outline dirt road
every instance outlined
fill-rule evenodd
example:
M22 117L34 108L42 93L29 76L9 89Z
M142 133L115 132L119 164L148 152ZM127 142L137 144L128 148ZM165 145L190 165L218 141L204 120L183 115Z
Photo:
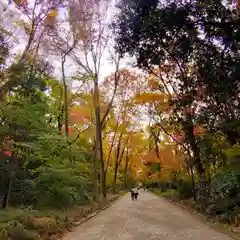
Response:
M229 240L233 239L212 229L198 220L192 215L180 208L148 192L140 192L139 199L135 201L130 200L130 195L128 194L123 197L108 209L76 228L70 233L65 236L62 240L144 240L149 240L153 239L164 240L215 240Z

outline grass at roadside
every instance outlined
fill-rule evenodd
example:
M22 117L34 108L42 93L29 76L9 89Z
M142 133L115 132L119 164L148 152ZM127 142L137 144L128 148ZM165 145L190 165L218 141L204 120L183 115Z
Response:
M48 240L59 239L59 236L70 230L74 226L76 222L78 222L94 212L105 207L122 196L126 192L121 192L114 195L108 195L107 199L98 203L93 203L83 206L76 206L70 209L64 210L54 210L50 209L46 210L33 210L29 208L10 208L6 210L0 210L0 240L37 240L44 239Z

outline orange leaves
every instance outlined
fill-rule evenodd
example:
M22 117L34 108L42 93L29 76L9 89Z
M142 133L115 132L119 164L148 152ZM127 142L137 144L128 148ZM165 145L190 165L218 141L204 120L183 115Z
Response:
M141 93L137 95L134 98L134 103L137 104L142 104L156 102L160 102L164 103L166 100L166 96L165 94L149 93Z
M157 82L155 78L151 76L148 81L148 86L151 90L155 91L153 90L159 90L159 87Z
M151 168L154 164L155 163L160 163L160 171L158 171L153 174L148 178L151 179L158 179L162 178L166 180L166 179L170 177L172 170L180 170L184 164L184 156L181 155L176 153L177 147L174 145L165 145L164 147L159 150L159 159L157 156L155 151L151 151L147 153L144 157L145 163L146 164Z
M204 131L203 127L199 126L195 126L194 129L194 136L202 136L204 133Z
M14 3L18 6L23 7L27 7L28 3L28 1L26 0L14 0Z
M175 154L176 147L174 146L168 145L166 146L161 151L160 149L161 163L161 167L166 170L173 169L179 169L181 168L183 163L181 157L179 155Z
M149 152L145 154L144 159L144 163L146 164L158 162L158 159L155 151L149 151Z
M3 142L2 149L3 149L3 153L7 156L12 156L12 140L8 138L5 138Z
M207 88L199 87L198 87L196 91L196 98L197 100L201 100L206 97L207 90L205 89Z
M73 131L72 127L69 126L68 128L68 132L70 136L72 135ZM61 131L62 135L65 135L66 131L66 130L65 126L63 126Z
M89 122L91 118L91 113L89 108L88 107L80 106L76 106L78 107L74 107L70 110L69 119L72 124L84 124Z

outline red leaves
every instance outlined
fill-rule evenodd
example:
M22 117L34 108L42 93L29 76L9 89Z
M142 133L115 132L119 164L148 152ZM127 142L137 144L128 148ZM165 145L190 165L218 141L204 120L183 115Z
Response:
M70 125L68 128L68 132L70 136L72 135L73 131L72 127ZM62 129L61 133L62 131L62 135L65 135L66 131L65 125L64 127L63 125Z
M185 134L183 130L181 129L179 129L178 132L174 137L176 140L180 142L184 140L185 138ZM193 135L196 136L201 136L204 132L203 128L202 128L199 126L194 126L193 129Z

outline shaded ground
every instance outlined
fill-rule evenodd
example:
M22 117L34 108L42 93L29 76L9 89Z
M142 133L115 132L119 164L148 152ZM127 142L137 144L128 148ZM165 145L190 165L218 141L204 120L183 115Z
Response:
M148 240L152 239L165 240L185 240L189 239L196 240L229 240L233 239L212 229L198 220L192 215L180 208L148 192L140 192L139 199L135 201L130 200L130 195L128 194L123 197L108 209L76 228L70 233L65 236L62 240L134 240Z

